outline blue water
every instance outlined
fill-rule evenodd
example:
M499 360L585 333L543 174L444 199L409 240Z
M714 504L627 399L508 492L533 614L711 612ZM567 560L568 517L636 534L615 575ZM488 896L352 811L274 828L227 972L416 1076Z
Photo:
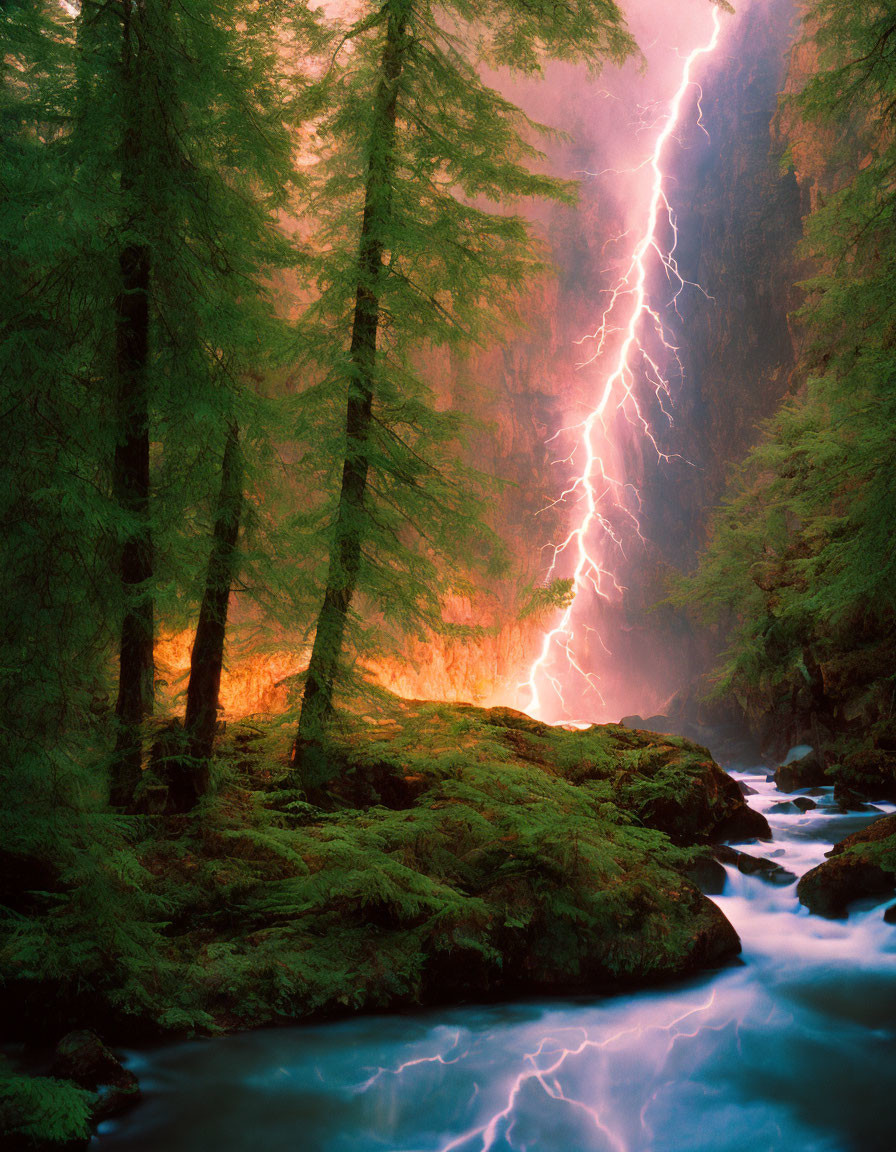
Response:
M883 903L854 911L847 922L827 922L798 907L794 885L780 888L730 869L725 893L716 899L742 936L744 963L691 983L637 995L464 1008L409 1016L369 1017L335 1024L264 1031L128 1054L145 1090L146 1102L127 1116L104 1126L94 1146L98 1152L249 1152L655 1152L892 1152L896 1145L892 1104L896 1095L896 928L882 921ZM842 816L827 789L815 797L820 807L805 814L770 814L775 842L744 849L773 857L798 876L821 860L828 845L881 813ZM763 811L785 798L764 780L762 773L735 773L759 791L748 802Z

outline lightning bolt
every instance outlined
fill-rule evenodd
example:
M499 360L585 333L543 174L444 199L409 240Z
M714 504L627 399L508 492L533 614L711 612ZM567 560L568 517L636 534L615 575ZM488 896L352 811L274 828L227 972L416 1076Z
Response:
M667 196L663 162L665 153L680 124L687 95L696 88L697 125L704 131L700 86L692 79L697 60L715 51L722 30L719 10L714 8L712 37L685 57L680 80L649 158L640 167L651 172L651 194L645 222L627 269L611 290L597 329L577 342L591 347L581 367L593 364L619 340L615 362L593 407L583 422L557 433L578 432L578 442L572 453L582 461L578 475L549 508L573 499L582 511L577 524L553 550L546 583L573 559L571 595L558 622L544 633L540 650L521 689L529 694L524 709L535 718L556 719L574 720L564 701L564 684L571 675L584 687L586 697L605 704L596 675L586 669L574 623L576 608L586 592L607 603L622 596L625 590L612 571L612 558L625 555L625 536L631 534L644 545L638 514L640 501L636 488L604 463L612 457L612 421L618 413L649 442L661 462L674 459L660 447L634 386L640 377L648 381L660 411L672 423L670 384L663 364L670 364L683 376L678 350L650 298L647 278L658 263L673 291L667 306L675 311L682 292L688 287L700 289L682 276L676 258L678 234L675 216Z

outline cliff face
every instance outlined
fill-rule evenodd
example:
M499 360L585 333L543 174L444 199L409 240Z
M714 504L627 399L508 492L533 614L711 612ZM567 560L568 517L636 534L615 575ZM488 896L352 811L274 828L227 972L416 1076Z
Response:
M896 793L896 734L892 672L896 650L886 562L892 547L891 496L868 501L867 492L892 482L892 453L875 449L881 431L887 444L887 390L874 391L873 380L893 377L877 360L890 354L891 332L886 316L892 286L879 272L889 266L889 229L879 224L892 192L891 124L881 114L880 91L872 74L865 77L858 100L838 99L836 120L803 119L788 95L800 92L818 75L824 108L825 76L837 75L811 38L819 29L824 40L848 35L842 24L817 27L808 19L789 53L782 105L772 125L778 147L787 152L804 215L821 209L806 232L817 256L818 293L809 300L807 341L812 343L791 388L800 396L795 418L806 427L819 418L830 440L825 453L806 451L811 439L788 427L770 434L754 491L769 493L768 505L783 515L784 532L776 539L771 520L755 515L753 556L743 564L745 592L732 597L724 576L715 575L728 603L736 603L744 630L734 645L732 692L753 731L770 751L782 754L788 746L809 743L834 776L840 798L888 799ZM866 60L854 26L843 44L844 60ZM842 541L854 550L841 564L829 559ZM857 177L867 170L878 183L859 185ZM833 312L825 314L825 301L834 298ZM749 518L748 501L736 506ZM884 303L876 315L875 293ZM876 574L879 583L866 583L866 576ZM847 335L841 344L836 325Z
M794 255L807 205L793 172L782 169L783 142L775 131L778 95L785 85L788 52L794 32L791 0L775 0L749 8L739 21L720 67L706 79L702 102L706 134L692 125L672 168L679 229L679 261L683 276L702 285L708 296L693 291L682 297L676 329L684 365L684 381L675 399L676 436L669 438L694 466L648 470L642 492L654 538L666 558L677 565L689 565L703 539L707 515L722 494L728 472L757 438L757 428L794 384L798 336L787 317L802 299L795 283L805 272Z

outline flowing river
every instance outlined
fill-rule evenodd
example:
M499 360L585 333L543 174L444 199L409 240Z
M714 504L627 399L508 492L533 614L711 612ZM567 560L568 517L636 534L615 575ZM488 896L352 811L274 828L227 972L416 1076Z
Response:
M634 995L463 1008L416 1015L366 1017L337 1024L270 1030L128 1054L145 1091L145 1103L124 1118L105 1124L91 1147L100 1152L250 1152L725 1152L892 1152L896 1138L896 928L883 921L883 904L853 907L848 921L826 921L799 907L794 884L778 886L730 867L723 895L714 897L742 936L743 963L692 982ZM830 845L893 807L879 804L870 812L841 814L829 789L809 790L819 807L802 814L779 792L758 771L731 773L757 791L748 802L769 816L774 843L740 846L750 854L770 857L798 876L821 861Z

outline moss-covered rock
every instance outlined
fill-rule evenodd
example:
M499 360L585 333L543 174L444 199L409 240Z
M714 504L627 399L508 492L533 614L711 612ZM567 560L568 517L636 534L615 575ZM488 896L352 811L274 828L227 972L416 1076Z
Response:
M190 860L195 875L203 875L205 910L186 914L178 945L195 963L200 1003L217 1022L244 1023L279 1017L540 991L609 989L676 976L721 962L739 951L738 938L722 914L686 876L698 853L686 846L704 843L747 807L739 790L702 748L681 739L606 725L581 731L550 727L512 710L396 701L375 717L345 718L330 752L340 767L337 779L316 807L285 792L254 795L225 789L204 829L204 858Z
M92 1114L94 1121L100 1121L119 1114L140 1102L141 1094L137 1077L123 1065L95 1033L88 1030L79 1030L66 1035L58 1042L49 1074L57 1080L67 1080L93 1093Z
M896 751L886 748L865 746L853 750L844 755L834 769L835 783L835 799L842 800L857 798L863 800L883 800L896 801Z
M337 771L330 790L311 799L298 792L288 767L289 732L272 723L232 727L219 747L212 792L191 815L164 811L139 818L148 835L134 847L147 907L158 909L165 930L144 939L127 965L111 964L105 986L94 991L86 1020L72 1007L68 1026L96 1024L97 996L107 1007L104 1034L115 1035L114 1014L130 1036L137 1021L182 1031L246 1027L277 1020L529 993L608 990L667 979L723 962L740 950L734 928L689 878L724 826L750 812L740 791L701 747L686 740L612 725L580 731L549 727L513 710L392 700L378 702L376 714L342 715L328 750ZM24 934L9 959L46 980L40 954Z
M797 888L800 901L814 913L830 918L838 918L847 915L849 904L858 899L871 896L883 896L896 889L896 814L875 821L866 828L849 836L837 843L828 854L828 859L802 877Z
M333 790L342 802L381 803L393 808L415 804L432 773L431 753L440 753L452 718L465 718L499 740L502 758L536 765L544 771L574 783L605 782L612 786L613 801L647 826L664 832L678 844L693 844L727 836L730 831L758 838L771 837L765 817L749 808L738 785L713 760L707 749L682 737L615 725L593 725L585 729L553 727L507 707L484 709L470 705L432 706L414 702L384 731L382 723L374 735L360 725L344 736L345 774ZM408 737L414 731L421 741L416 747Z

